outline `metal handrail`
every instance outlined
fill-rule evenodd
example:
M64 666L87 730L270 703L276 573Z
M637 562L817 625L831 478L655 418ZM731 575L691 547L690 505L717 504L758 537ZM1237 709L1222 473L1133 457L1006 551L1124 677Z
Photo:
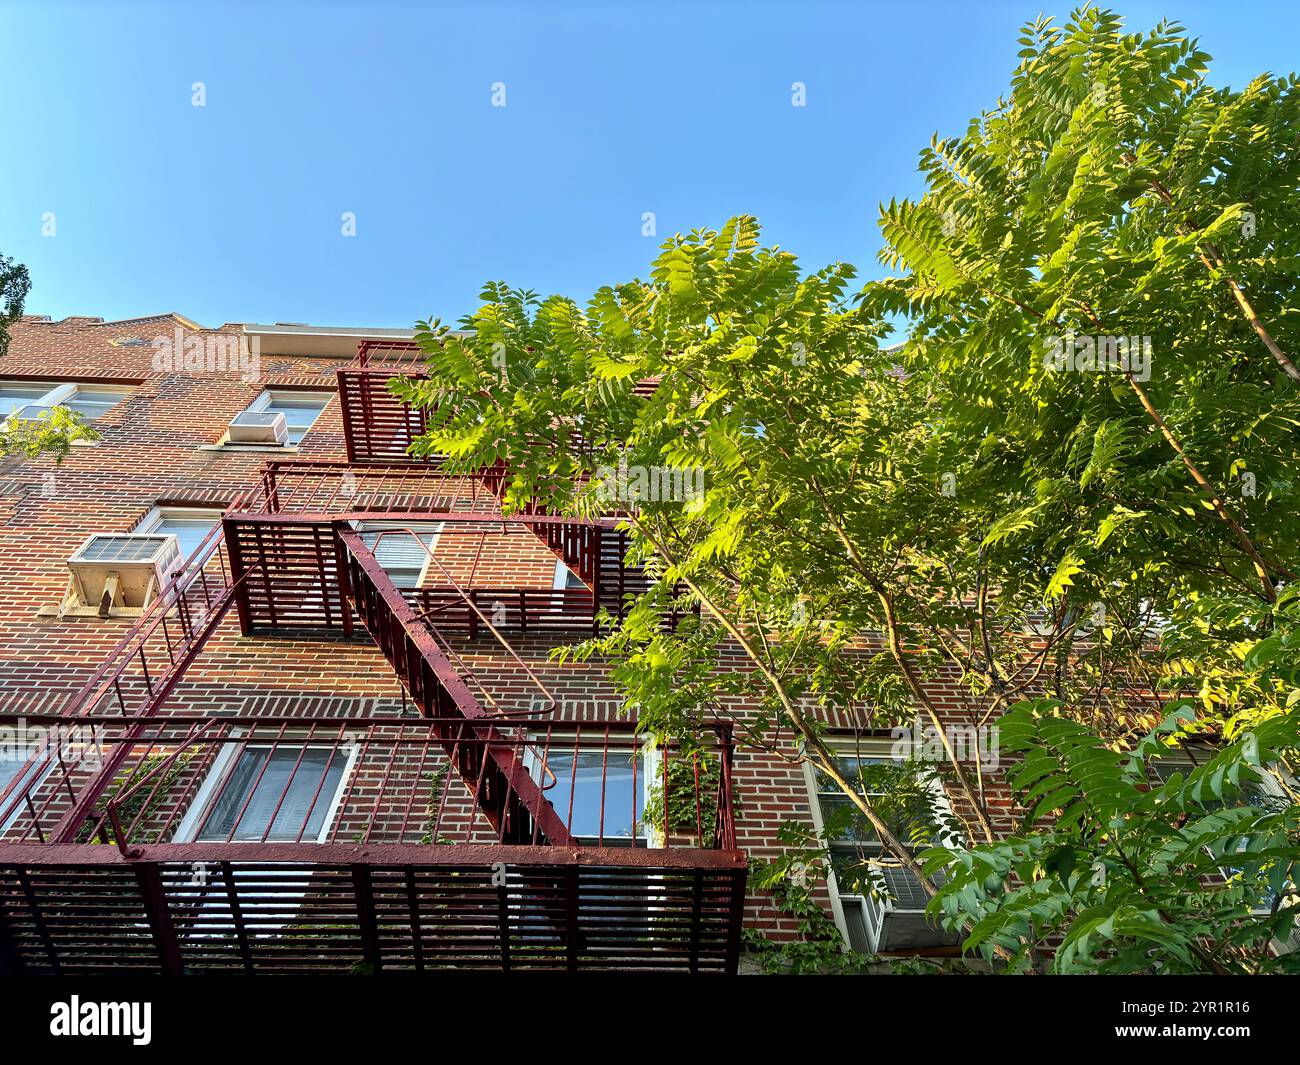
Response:
M413 538L427 556L429 562L436 566L457 594L479 618L517 665L525 672L532 683L545 697L548 704L544 709L514 712L501 711L498 716L505 717L539 716L553 713L558 706L558 701L478 606L471 595L464 590L415 530L409 527L382 530L376 533L374 544L376 548L384 536L405 534ZM459 662L460 658L447 644L445 639L428 620L426 614L420 616L421 623L432 633L445 651L449 651ZM495 706L495 700L489 695L489 699Z
M103 732L95 750L109 750L107 780L91 766L92 778L74 787L74 775L85 767L63 763L62 779L45 786L29 777L23 795L32 822L21 830L43 842L68 844L97 835L106 842L116 842L128 858L136 842L136 829L146 827L155 844L166 842L173 827L184 817L218 764L217 754L230 745L296 752L295 774L308 747L330 748L329 764L342 751L355 767L339 800L354 825L367 809L387 812L378 833L404 838L428 818L440 824L446 811L471 843L471 829L439 794L437 811L419 812L420 781L437 766L428 760L434 748L442 747L454 763L457 750L509 749L517 756L530 751L535 785L548 792L561 782L547 755L554 751L601 753L601 840L605 839L604 814L614 790L605 791L613 752L645 752L647 739L633 721L552 721L539 726L521 722L505 730L484 731L463 717L339 717L306 719L290 715L210 715L183 713L135 721L126 730L113 715L91 715L80 724ZM682 846L681 837L694 834L701 849L734 850L731 756L735 744L727 727L718 723L710 741L661 741L652 746L660 755L655 777L664 795L658 847ZM692 783L679 780L669 767L681 756L693 759ZM702 758L713 758L718 771L715 788L707 787ZM100 806L101 782L110 783L121 780L120 789ZM65 792L72 801L72 814L62 814L52 800ZM47 833L42 821L46 814L59 821L56 832ZM704 817L711 801L717 804L708 834ZM335 820L328 843L337 839L343 821ZM45 800L38 810L30 799L38 790ZM407 798L406 809L392 803L394 795ZM196 747L205 752L196 760L185 755ZM292 774L282 787L281 803L292 784ZM56 715L43 715L38 720L60 723ZM276 819L273 813L263 833L265 838ZM631 793L644 794L634 778ZM354 789L359 776L371 782Z

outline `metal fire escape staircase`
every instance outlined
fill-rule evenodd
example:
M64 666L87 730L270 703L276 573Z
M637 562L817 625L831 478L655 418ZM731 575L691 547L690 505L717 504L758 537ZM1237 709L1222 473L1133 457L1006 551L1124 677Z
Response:
M499 468L457 478L407 453L425 421L386 389L394 370L418 378L421 358L413 345L362 345L357 363L338 372L349 462L276 462L232 505L192 558L56 716L63 722L80 721L91 742L107 736L106 757L86 780L70 774L55 743L33 756L52 770L41 807L41 773L27 774L0 791L0 819L21 813L31 821L18 846L0 844L0 928L0 971L94 965L124 944L132 968L160 964L164 971L229 964L212 939L187 937L173 921L196 907L187 864L219 852L220 873L244 971L287 971L272 955L293 937L246 928L240 907L277 904L291 921L305 896L259 860L289 864L323 891L336 884L356 911L356 925L338 926L328 903L312 919L317 934L359 935L366 963L380 969L391 956L420 968L423 943L456 952L453 932L421 927L424 912L449 900L500 943L500 967L511 969L516 951L542 967L683 967L736 972L746 877L731 812L730 746L721 757L714 812L704 815L696 763L694 849L593 848L576 840L539 782L550 771L524 758L532 728L556 707L553 697L525 712L499 706L441 630L465 623L470 637L489 631L549 698L476 599L484 589L447 579L431 599L427 589L398 588L357 526L378 519L397 536L427 524L529 534L582 581L581 589L488 589L498 602L516 603L505 625L582 630L604 608L616 616L650 581L625 565L626 538L613 521L579 521L548 513L502 516L500 500L508 471ZM183 725L165 705L233 608L245 635L352 634L360 620L419 716L378 719L381 729L414 720L444 755L512 868L513 886L495 886L487 912L476 898L482 866L457 864L464 847L381 846L368 858L362 848L293 844L230 850L226 845L161 843L132 850L133 823L124 831L117 818L124 795L163 785L159 767L139 776L143 758ZM62 942L50 937L68 889L84 898L91 925L68 924ZM254 720L221 726L203 718L173 754L190 744L257 730ZM119 897L147 914L148 942L138 946L142 924L115 925ZM459 957L474 968L494 965L476 939ZM85 846L89 829L115 848ZM702 815L717 819L705 844ZM403 915L395 923L379 923L379 911ZM60 852L47 860L28 841Z
M413 343L361 343L356 362L337 371L350 463L269 463L260 480L233 502L223 523L212 530L177 576L62 709L60 717L148 719L161 709L233 606L245 632L337 627L350 637L354 616L362 621L422 717L436 720L445 754L501 842L572 846L571 835L513 746L492 724L500 711L486 707L467 681L468 672L425 613L420 614L394 584L348 519L355 513L382 513L386 518L513 524L528 531L572 571L591 593L591 618L602 608L621 616L626 598L649 588L645 574L625 567L626 535L611 522L578 522L540 511L506 520L498 516L509 473L502 465L481 471L477 478L446 477L433 461L413 462L406 452L426 423L422 413L397 400L386 386L395 373L421 378L423 355ZM54 834L56 842L71 842L83 828L118 769L127 746L118 745L93 783L82 791ZM482 626L502 638L478 606L473 592L455 586L473 635ZM526 627L528 615L521 596L519 627ZM127 725L128 737L145 726Z
M231 506L236 515L212 530L186 566L57 715L65 719L92 718L91 731L101 733L104 714L123 718L127 737L143 732L143 721L157 715L232 607L238 609L248 633L258 628L249 593L255 587L264 594L270 621L302 622L307 616L303 611L277 620L275 598L301 593L303 563L316 568L317 583L310 597L320 623L352 633L354 617L364 624L421 717L434 719L444 752L500 843L572 846L572 837L522 760L517 745L498 731L492 720L502 718L499 709L483 705L491 694L471 688L472 674L433 625L410 604L348 521L320 515L286 517L283 525L264 525L242 508L256 510L280 496L273 479ZM120 743L110 754L97 780L84 788L53 834L54 842L73 842L96 810L128 747ZM454 586L467 608L478 614L477 624L501 637L464 589Z
M572 845L571 835L512 745L492 724L493 714L484 708L444 653L427 625L418 617L355 530L341 527L336 533L344 556L344 593L423 717L439 719L443 746L458 775L472 793L478 807L504 843ZM466 730L441 723L449 719L463 719L477 742L466 743Z

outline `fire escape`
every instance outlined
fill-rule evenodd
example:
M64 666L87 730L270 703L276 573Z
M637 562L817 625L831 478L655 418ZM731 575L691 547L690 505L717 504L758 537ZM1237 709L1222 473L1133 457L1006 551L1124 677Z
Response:
M652 970L735 973L747 871L734 834L730 735L726 731L647 747L631 723L566 720L557 701L510 643L520 633L589 635L602 608L616 615L648 579L624 563L626 543L612 520L583 521L544 513L505 516L499 502L505 470L460 477L407 455L424 418L387 391L393 375L419 376L422 365L413 345L362 343L356 360L338 373L349 462L271 462L62 711L38 723L49 733L0 796L0 969L12 972L380 972L452 967L503 970ZM286 640L286 656L310 638L326 653L368 635L393 671L403 710L366 717L199 714L178 703L188 673L232 615L245 637ZM524 549L551 553L575 579L563 588L511 584L483 560ZM387 538L427 556L427 579L400 588L376 555ZM509 691L479 666L485 648L510 670ZM440 530L436 552L420 536L429 527Z

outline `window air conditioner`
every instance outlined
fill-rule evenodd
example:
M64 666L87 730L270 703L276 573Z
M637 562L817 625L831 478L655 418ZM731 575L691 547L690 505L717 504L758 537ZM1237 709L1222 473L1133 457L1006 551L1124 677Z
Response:
M229 425L229 441L240 443L256 443L272 445L285 445L288 440L288 432L284 414L279 412L268 412L246 411L236 416Z
M842 901L851 943L855 949L876 953L958 945L962 938L959 934L947 932L924 912L930 898L908 870L897 868L881 869L891 897L843 896Z
M111 533L91 534L66 561L71 574L65 604L74 597L82 606L97 608L100 617L107 617L113 608L140 609L146 608L182 566L178 538L172 534Z

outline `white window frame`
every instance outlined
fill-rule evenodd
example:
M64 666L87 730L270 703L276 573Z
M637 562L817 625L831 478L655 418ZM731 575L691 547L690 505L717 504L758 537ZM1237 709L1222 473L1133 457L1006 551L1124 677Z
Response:
M307 894L310 877L297 870L281 872L265 869L248 878L261 882L303 877L302 888L262 894L255 890L241 894L240 903L246 917L256 919L256 929L249 934L255 939L273 937L289 923L289 918L277 919L269 918L267 910L279 916L303 901ZM200 828L210 813L216 790L227 777L241 751L271 746L273 741L248 743L225 742L173 837L175 843L207 843L197 839ZM338 749L347 751L347 757L319 832L314 839L265 842L288 846L305 846L325 843L337 817L360 751L359 743L350 743L346 747L341 742ZM199 883L193 891L181 892L207 911L225 906L225 900L213 901L218 889ZM236 925L210 921L202 929L188 933L188 939L210 939L233 934ZM237 859L233 862L226 890L235 889L246 874ZM335 746L331 740L303 742L303 747L330 750ZM231 839L231 844L259 846L261 841ZM232 730L232 736L243 735L242 730Z
M50 389L38 397L34 397L19 410L29 406L54 407L65 403L79 394L93 395L106 393L122 395L118 403L106 409L106 413L128 398L133 386L126 383L119 384L100 382L81 382L77 381L55 382L14 378L0 378L0 389L8 387L18 389L37 388L48 384ZM5 416L5 420L17 417L17 410ZM86 419L92 423L99 419Z
M172 838L174 843L212 842L198 840L198 835L211 810L217 792L242 752L258 749L269 749L273 746L293 749L321 749L327 751L334 749L334 742L327 740L304 741L301 745L291 739L286 741L225 742ZM301 840L277 841L266 839L266 843L283 843L289 845L326 843L337 816L359 753L359 745L339 743L338 750L347 752L335 793L331 798L320 829L315 838L305 837ZM231 839L229 843L259 845L263 841ZM243 731L232 731L232 736L241 736Z
M891 737L827 737L826 744L832 755L851 757L870 758L900 762L896 747L899 741ZM826 880L833 918L842 938L842 950L846 953L853 952L843 897L852 900L855 905L872 905L887 910L892 908L892 900L865 898L857 893L840 891L833 865L827 861ZM808 792L810 812L816 833L820 839L826 826L821 807L815 767L809 759L804 761L805 782ZM951 803L937 775L933 773L926 782L939 810L950 818L954 816ZM870 939L871 930L864 918L864 927Z
M210 520L219 525L225 513L224 509L201 505L167 504L169 505L156 505L140 520L132 531L139 533L153 532L166 520ZM188 558L182 557L181 563L188 562Z

